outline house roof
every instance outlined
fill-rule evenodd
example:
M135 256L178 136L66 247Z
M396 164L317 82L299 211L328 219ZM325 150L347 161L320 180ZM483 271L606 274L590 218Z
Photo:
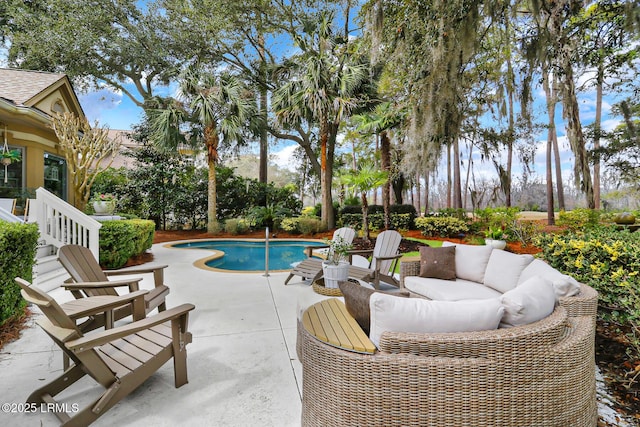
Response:
M61 73L52 73L36 71L11 69L0 69L0 95L4 98L19 106L32 106L34 100L37 96L53 86L57 86L57 83L61 80L67 80L66 75Z

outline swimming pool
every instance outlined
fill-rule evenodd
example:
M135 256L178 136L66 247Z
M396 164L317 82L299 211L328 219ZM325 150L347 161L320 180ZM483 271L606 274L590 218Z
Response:
M173 248L207 249L215 252L213 256L204 260L204 266L209 268L233 271L265 271L265 240L211 240L202 240L173 244ZM291 240L280 239L269 241L269 270L289 270L292 264L306 259L305 247L310 246L323 246L325 242L314 240Z

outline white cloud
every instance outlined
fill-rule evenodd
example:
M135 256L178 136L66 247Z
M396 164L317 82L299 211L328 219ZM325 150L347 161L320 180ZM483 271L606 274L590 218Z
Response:
M100 121L101 117L105 110L113 110L118 108L121 104L123 100L123 95L121 91L117 91L105 86L96 91L89 92L85 94L80 94L78 97L85 113L90 122L97 120Z
M272 152L270 156L271 159L278 167L292 171L294 171L298 165L299 161L293 155L298 145L295 144L284 147L278 151Z

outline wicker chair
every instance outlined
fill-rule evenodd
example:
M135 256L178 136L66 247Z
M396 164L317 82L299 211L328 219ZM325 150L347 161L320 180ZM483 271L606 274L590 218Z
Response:
M359 354L334 347L314 338L299 321L297 351L303 366L303 394L302 425L307 426L339 425L344 426L518 426L597 426L594 337L595 323L591 312L597 300L597 293L585 285L582 295L557 307L550 316L532 324L505 329L469 333L417 334L385 332L382 336L379 351L372 355Z

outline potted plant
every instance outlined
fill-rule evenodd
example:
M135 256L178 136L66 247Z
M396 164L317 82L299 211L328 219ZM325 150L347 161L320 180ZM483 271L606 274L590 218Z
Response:
M17 150L3 150L0 154L0 163L3 165L7 166L14 162L17 162L21 160L21 154L20 150L15 149Z
M486 232L485 230L485 244L493 247L497 249L504 249L506 246L506 240L507 236L502 227L492 227L490 226Z
M112 194L102 194L97 194L91 199L92 205L96 215L110 215L114 212L116 205L116 197Z
M15 162L19 162L21 159L21 154L20 150L8 150L5 144L4 149L0 153L0 162L4 167L4 182L7 183L8 181L8 175L7 168L11 163Z
M348 257L349 252L352 248L352 244L345 241L342 237L339 236L334 239L326 242L329 247L327 258L323 263L323 269L325 288L338 288L338 282L347 280L349 263L346 261Z

